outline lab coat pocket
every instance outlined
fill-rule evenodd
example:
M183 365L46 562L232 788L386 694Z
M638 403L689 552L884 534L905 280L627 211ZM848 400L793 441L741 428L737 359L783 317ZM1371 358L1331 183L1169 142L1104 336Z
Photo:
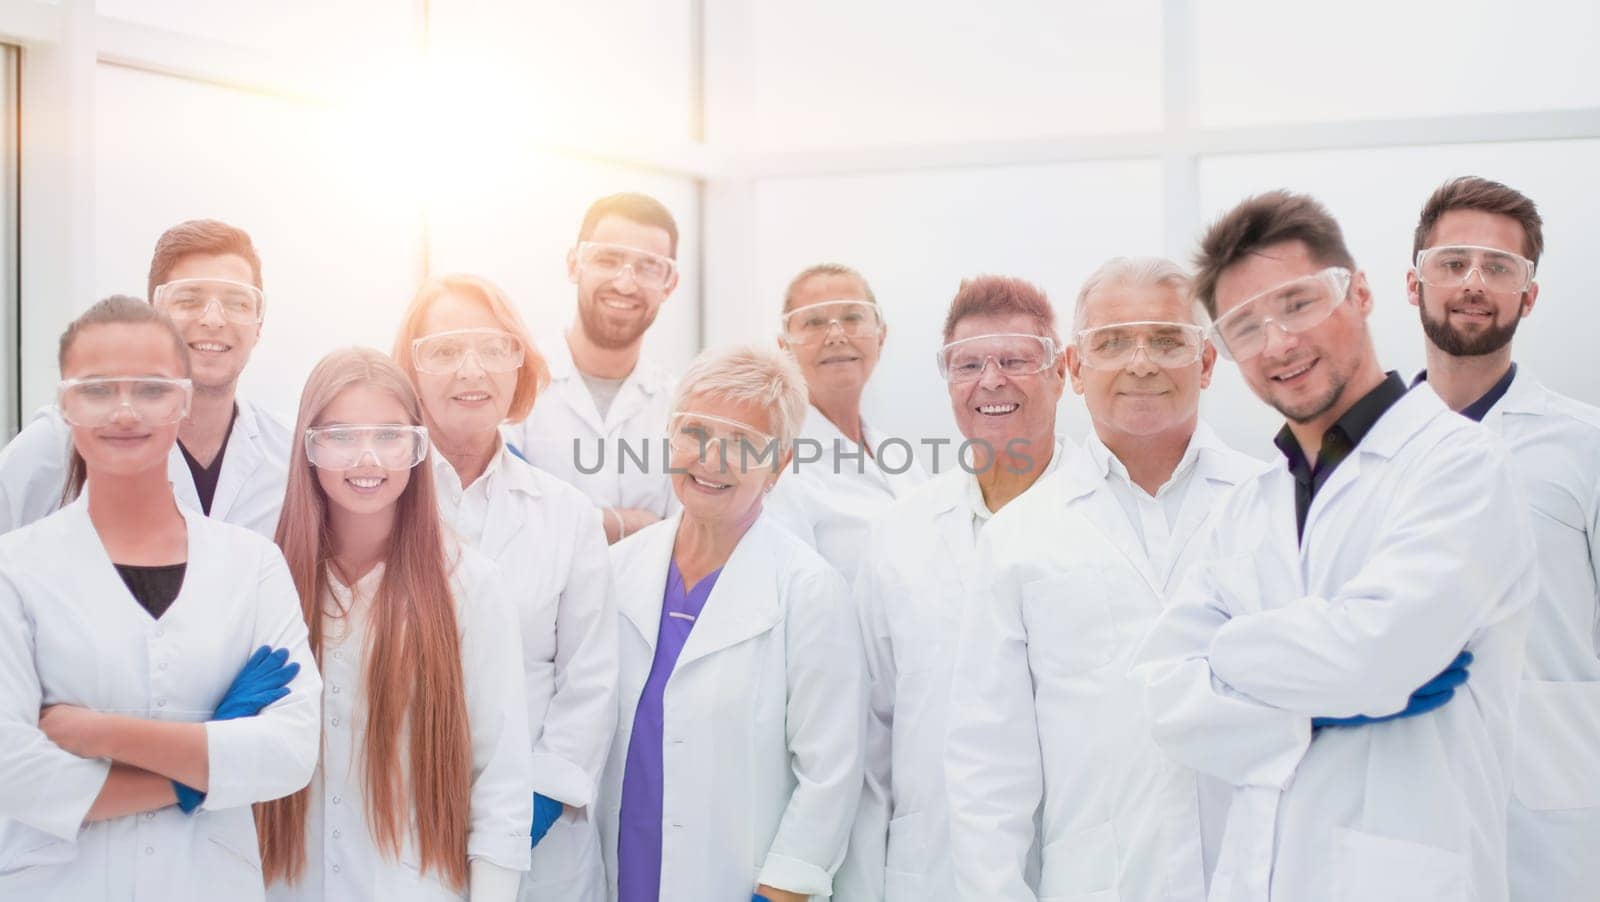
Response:
M886 902L901 900L925 900L927 895L923 883L932 863L928 861L929 819L925 813L915 812L894 818L889 822L887 854L884 877Z
M1586 809L1600 806L1600 770L1593 766L1594 749L1600 748L1600 682L1559 682L1524 680L1520 685L1514 792L1519 803L1532 810Z
M195 827L206 840L202 854L208 860L196 868L196 872L205 874L207 898L260 898L263 878L254 821L249 806L215 811L203 811L193 816L205 820Z
M1118 902L1117 875L1119 864L1114 825L1110 820L1098 825L1060 837L1044 847L1039 895L1040 902Z
M74 860L79 853L76 841L62 839L12 821L9 831L0 826L0 835L5 841L0 847L0 878L8 878L40 866L65 864Z
M1346 828L1336 828L1331 877L1334 902L1415 902L1419 900L1456 900L1469 898L1467 860L1464 855L1430 845L1380 836Z
M430 868L425 874L421 870L420 851L414 841L407 841L402 850L400 868L389 865L379 866L387 873L376 882L383 891L376 894L376 898L398 902L459 902L468 898L467 887L457 891L450 888L439 870Z
M1114 633L1108 597L1107 573L1096 565L1075 565L1061 575L1032 581L1022 586L1023 619L1027 634L1030 660L1045 676L1070 677L1103 666L1111 661L1115 652Z

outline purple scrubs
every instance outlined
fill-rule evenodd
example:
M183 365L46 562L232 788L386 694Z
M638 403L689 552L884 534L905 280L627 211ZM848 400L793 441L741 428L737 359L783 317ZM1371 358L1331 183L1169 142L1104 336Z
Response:
M664 691L681 652L721 572L721 567L700 580L692 589L686 589L675 561L670 564L652 667L638 701L624 769L618 838L618 902L658 902L662 854Z

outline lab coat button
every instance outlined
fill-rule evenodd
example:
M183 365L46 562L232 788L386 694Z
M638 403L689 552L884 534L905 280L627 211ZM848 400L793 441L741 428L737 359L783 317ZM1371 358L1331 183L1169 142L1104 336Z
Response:
M166 662L160 662L157 667L158 670L163 671L167 670L168 666Z
M333 864L331 868L332 872L337 874L341 872L341 866L337 864Z
M164 707L167 701L163 698L158 698L156 702L158 707Z
M148 855L153 855L155 851L153 847L147 846L145 849L145 853Z
M332 838L336 839L340 838L342 834L339 829L334 829L332 832Z
M339 717L335 716L331 718L331 725L337 727L340 723Z
M337 795L332 796L331 800L333 804L337 805L341 803L341 796Z
M331 693L336 695L340 693L340 688L336 685L331 687Z

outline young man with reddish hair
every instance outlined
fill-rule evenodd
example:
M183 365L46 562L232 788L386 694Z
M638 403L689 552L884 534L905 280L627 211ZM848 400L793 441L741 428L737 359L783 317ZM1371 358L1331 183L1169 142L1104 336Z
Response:
M1584 898L1600 887L1600 755L1600 652L1595 627L1600 615L1600 410L1552 391L1512 360L1512 340L1520 320L1530 315L1540 294L1535 272L1543 250L1542 219L1533 200L1504 184L1477 177L1462 177L1443 183L1425 203L1416 230L1407 290L1411 303L1418 308L1426 343L1427 370L1419 376L1453 409L1499 434L1508 446L1530 508L1539 561L1538 587L1518 705L1516 759L1508 829L1510 897L1518 902Z
M1172 760L1231 783L1233 790L1209 899L1299 902L1466 899L1505 902L1506 824L1516 697L1537 573L1532 531L1507 453L1494 435L1450 411L1432 391L1413 391L1379 364L1367 323L1374 299L1331 214L1312 198L1280 191L1246 199L1209 227L1198 255L1198 297L1214 318L1211 336L1257 396L1287 420L1275 441L1284 458L1278 465L1235 487L1217 510L1198 563L1146 639L1138 661L1155 740Z
M169 228L157 241L147 281L147 300L174 320L187 345L192 371L193 396L168 465L177 501L203 513L271 537L275 531L284 489L291 438L288 425L237 395L238 380L260 335L264 312L260 259L247 232L217 220L190 220ZM39 519L61 505L71 431L53 405L42 409L0 454L0 534Z

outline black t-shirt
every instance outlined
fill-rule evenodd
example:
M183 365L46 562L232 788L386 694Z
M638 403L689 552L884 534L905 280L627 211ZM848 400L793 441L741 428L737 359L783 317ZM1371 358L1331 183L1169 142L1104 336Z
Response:
M209 516L228 444L231 438L232 430L237 418L238 408L235 403L223 442L209 466L203 466L190 453L180 440L178 446L191 473L202 508L203 513Z
M134 597L150 614L153 618L160 619L179 594L186 571L186 562L169 565L149 566L114 564L115 568Z
M1396 372L1389 371L1384 381L1355 403L1323 436L1315 467L1311 466L1291 430L1285 425L1273 441L1286 458L1296 486L1297 536L1302 539L1309 508L1316 495L1340 463L1350 455L1383 414L1406 394L1407 386Z

